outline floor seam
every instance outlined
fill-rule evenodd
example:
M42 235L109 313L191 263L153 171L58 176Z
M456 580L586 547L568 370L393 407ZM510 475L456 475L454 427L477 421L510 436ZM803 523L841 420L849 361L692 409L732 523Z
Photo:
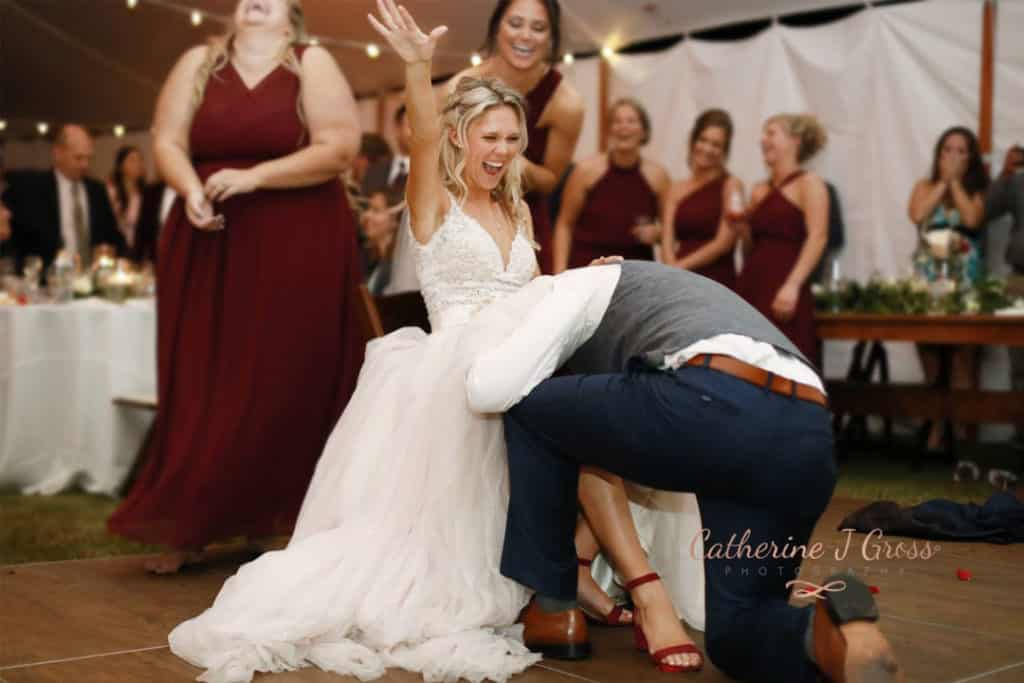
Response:
M977 636L984 636L995 639L1006 640L1013 642L1024 643L1024 639L1005 635L980 631L973 629L949 625L938 622L933 622L925 620L903 617L889 613L884 613L883 618L887 620L890 619L907 623L929 626L953 631L964 632Z
M966 678L962 678L951 682L952 683L966 683L979 680L998 673L1021 667L1024 667L1024 661L1020 661L1015 663L977 674Z
M10 665L0 667L0 672L56 664L106 657L168 649L169 645L162 645L118 651L102 653L65 658Z
M536 668L543 669L554 672L589 683L601 683L595 679L590 678L550 666L543 664L535 664Z

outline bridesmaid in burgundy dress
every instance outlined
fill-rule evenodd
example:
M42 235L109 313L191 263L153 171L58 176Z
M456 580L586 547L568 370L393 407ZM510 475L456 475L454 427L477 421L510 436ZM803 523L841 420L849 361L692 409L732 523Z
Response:
M744 189L740 180L729 174L725 167L733 132L733 125L728 113L719 109L711 109L702 113L697 119L691 132L688 160L692 175L671 187L663 206L662 223L672 228L664 230L662 237L662 259L666 264L699 273L735 290L736 284L734 250L738 234L731 221L742 218Z
M560 8L558 0L498 0L489 21L485 48L488 56L481 64L457 74L447 85L449 94L462 76L497 78L524 95L527 102L528 146L524 153L525 186L530 189L525 198L531 210L535 240L540 247L538 258L542 273L551 273L553 268L552 247L553 230L547 196L556 188L569 167L582 128L584 111L582 99L574 88L552 66L559 58L561 41Z
M827 136L821 124L811 115L781 114L768 119L764 126L761 143L764 161L770 173L769 180L756 186L752 193L752 208L748 214L748 229L742 236L746 253L745 264L737 283L737 292L779 327L811 362L820 368L819 347L814 325L814 306L809 277L822 257L827 241L828 192L821 178L800 166L824 146Z
M658 242L660 231L657 222L662 198L670 185L670 177L665 168L653 161L642 157L639 151L650 139L649 115L636 100L625 98L612 103L609 119L608 152L582 161L574 169L567 181L556 226L553 247L554 273L560 273L566 269L585 266L601 256L618 255L628 259L649 260L653 258L653 245Z
M338 176L358 149L360 135L355 106L347 83L328 52L318 47L303 48L304 24L300 0L240 0L230 35L186 52L171 72L157 104L153 147L162 174L179 195L162 232L158 276L158 413L138 480L108 523L110 531L133 539L169 546L172 551L146 564L151 571L167 574L201 558L204 546L215 540L242 535L254 538L290 532L319 455L354 387L364 347L356 317L359 270L355 227Z

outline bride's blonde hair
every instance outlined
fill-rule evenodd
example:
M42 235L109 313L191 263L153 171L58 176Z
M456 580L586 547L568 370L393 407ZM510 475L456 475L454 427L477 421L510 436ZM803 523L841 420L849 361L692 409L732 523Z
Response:
M232 55L237 28L233 22L227 33L209 38L206 59L198 69L192 91L192 107L195 111L201 103L209 80L228 64ZM300 93L297 104L300 119L305 122L301 99L302 78L301 73L301 65L294 47L307 41L307 36L304 11L300 0L288 0L289 33L275 61L282 64L299 78L300 86Z
M460 204L467 198L469 190L463 177L466 161L467 134L470 125L488 111L498 107L510 107L515 113L519 122L520 148L498 185L492 192L492 196L512 220L519 224L524 217L520 215L523 192L523 170L522 153L527 147L527 136L525 107L522 97L515 91L496 79L466 77L459 81L454 91L448 96L442 114L443 132L440 157L440 170L443 185L452 193ZM453 130L456 140L451 140Z

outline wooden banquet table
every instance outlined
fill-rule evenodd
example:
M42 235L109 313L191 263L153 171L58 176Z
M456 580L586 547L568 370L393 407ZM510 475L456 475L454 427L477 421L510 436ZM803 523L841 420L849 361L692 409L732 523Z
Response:
M913 417L969 423L1024 423L1024 392L951 388L951 368L953 354L957 347L965 344L1024 346L1024 316L968 315L894 315L851 313L818 313L815 318L817 333L821 339L857 341L846 380L828 382L829 398L838 420L844 414L857 416ZM940 366L938 378L934 385L889 383L888 361L882 341L905 341L935 345L939 348ZM870 382L876 370L879 376L879 383Z

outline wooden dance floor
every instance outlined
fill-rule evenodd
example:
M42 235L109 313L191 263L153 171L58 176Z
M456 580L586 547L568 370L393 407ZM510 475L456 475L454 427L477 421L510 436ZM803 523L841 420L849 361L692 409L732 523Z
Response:
M207 567L170 578L145 575L139 557L17 565L0 567L0 683L188 682L201 672L173 656L166 647L166 635L173 626L208 606L223 581L246 557L226 551ZM835 550L846 544L844 536L833 530L845 514L860 506L858 501L834 500L813 538L823 543L825 558L805 564L803 578L818 582L837 568L852 568L877 587L883 628L890 638L907 674L907 680L923 683L1021 683L1024 678L1024 546L941 543L933 558L864 561L860 547L865 537L856 534L845 561L834 560ZM555 683L627 681L660 682L677 680L725 682L729 679L709 666L701 674L663 674L654 669L647 657L632 650L629 629L591 629L596 656L587 662L573 663L546 661L513 680L517 683ZM349 683L355 681L309 668L299 672L257 676L255 680L267 683ZM422 679L406 672L392 671L385 681L413 683ZM972 581L958 580L957 569L969 570Z

